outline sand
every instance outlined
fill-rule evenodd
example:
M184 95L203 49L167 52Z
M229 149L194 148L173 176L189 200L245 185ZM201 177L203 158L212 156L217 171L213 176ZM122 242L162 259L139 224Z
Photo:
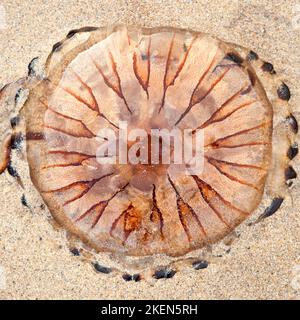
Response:
M20 199L23 193L12 178L6 173L0 176L0 299L300 299L300 220L299 215L300 195L300 187L297 181L290 191L291 198L284 202L282 209L273 216L254 226L243 225L238 230L239 237L233 242L229 252L213 259L207 269L196 271L186 266L171 279L155 281L125 282L120 276L113 273L107 275L95 272L92 266L70 253L66 244L66 236L63 231L53 227L45 210L39 209L37 204L32 205L36 209L30 210L22 205ZM0 86L25 74L28 63L33 57L39 56L45 59L53 44L63 38L69 30L87 25L102 26L119 22L149 26L165 25L188 28L211 33L225 40L234 42L255 49L262 58L273 63L278 73L282 74L292 93L291 102L295 115L299 115L300 47L300 8L295 6L295 1L290 0L204 1L137 1L66 1L19 1L2 0L0 4L4 7L6 14L6 29L0 28ZM299 164L295 160L294 167L299 170Z

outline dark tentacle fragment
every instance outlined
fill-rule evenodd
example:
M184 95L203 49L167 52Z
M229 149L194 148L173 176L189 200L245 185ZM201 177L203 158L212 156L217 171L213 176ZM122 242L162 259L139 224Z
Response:
M19 176L19 175L16 169L12 166L11 162L10 161L7 167L8 173L13 177L18 178Z
M276 74L276 70L275 72L273 65L272 64L268 62L264 62L261 67L261 69L265 72L267 72L271 74Z
M140 274L135 274L131 275L127 273L126 273L122 275L122 278L126 281L133 281L137 282L141 280L141 278Z
M93 265L96 271L100 273L108 274L112 272L112 269L101 265L97 262L93 263Z
M289 100L291 96L289 88L283 81L282 84L278 87L277 92L278 96L280 99L288 101Z
M208 267L208 262L204 260L199 260L197 261L196 261L192 263L192 267L196 270L204 269Z
M62 42L58 42L54 44L52 48L52 53L55 52L59 51L61 48L63 43Z
M293 132L296 134L298 133L298 123L296 119L293 114L290 114L286 119L286 121L290 126Z
M253 61L258 59L259 57L254 51L250 50L247 56L247 60L249 61Z
M70 252L75 256L80 256L80 252L77 248L73 248L69 250L71 251Z
M90 32L98 30L98 27L94 27L88 26L86 27L81 28L77 29L74 29L68 32L67 36L66 36L68 39L73 37L76 33L86 32Z
M15 150L16 149L20 149L22 143L24 139L23 134L21 133L16 133L18 134L13 134L11 138L11 149Z
M290 146L287 152L287 155L290 160L291 160L297 156L299 149L298 151L298 146L295 142L294 144Z
M10 119L10 121L11 127L14 128L18 125L20 121L20 117L18 116L16 116Z
M166 278L164 279L172 278L176 273L176 271L171 269L159 269L161 270L157 270L153 275L154 278L157 279L161 279Z
M18 183L21 187L22 188L24 188L24 186L20 176L19 175L16 169L12 166L11 162L10 160L6 168L8 172L12 177L16 178L16 179ZM0 172L1 173L4 171Z
M255 223L257 223L266 218L271 216L272 215L279 209L282 204L284 200L284 198L278 197L276 198L274 198L271 203L270 206L267 207L262 215L260 215L258 219L257 219Z
M36 62L38 61L39 57L36 57L32 59L28 66L28 75L29 77L34 76L36 75L36 71L35 66L36 68Z
M288 166L290 167L286 168L285 173L285 177L286 181L291 179L295 179L297 178L297 174L293 167L292 166Z
M21 202L23 206L29 207L29 206L26 199L25 195L23 194L21 198Z
M241 58L238 54L232 52L228 52L230 53L227 53L225 57L224 58L224 59L232 61L239 65L241 65L243 62L242 56Z

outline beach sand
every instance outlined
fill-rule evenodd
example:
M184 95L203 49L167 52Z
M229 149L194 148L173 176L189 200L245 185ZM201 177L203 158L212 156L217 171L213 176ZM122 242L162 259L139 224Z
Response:
M206 269L196 271L188 266L179 271L173 278L155 281L125 282L120 275L113 272L108 275L95 272L92 266L79 257L72 255L68 249L65 232L51 224L46 210L39 209L38 203L32 204L32 211L21 204L22 191L11 176L6 173L0 176L0 299L300 299L300 293L300 195L300 185L296 182L291 189L291 197L285 201L281 209L273 216L251 227L244 223L238 230L239 237L233 241L227 253L214 257ZM291 103L295 116L299 116L300 82L300 3L291 0L203 1L156 1L103 1L43 0L35 1L18 1L0 0L5 12L6 25L0 23L0 87L8 82L13 81L26 74L27 66L31 59L38 56L45 60L54 43L64 38L69 30L85 26L104 26L119 22L150 27L163 25L186 28L207 32L226 40L254 49L260 57L273 63L277 72L282 75L292 92ZM299 165L296 160L293 167L299 172ZM35 199L33 194L29 199Z

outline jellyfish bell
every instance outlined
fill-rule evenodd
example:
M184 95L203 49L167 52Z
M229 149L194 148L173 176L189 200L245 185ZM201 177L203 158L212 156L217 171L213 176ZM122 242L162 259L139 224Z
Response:
M21 88L28 90L29 94L20 113L26 124L26 150L31 179L55 219L68 231L99 252L105 251L121 253L127 256L142 256L160 254L179 256L214 243L228 235L258 207L266 190L273 200L265 215L274 214L277 199L283 199L287 191L285 173L294 152L288 152L295 139L295 124L287 126L287 119L291 117L287 91L277 74L262 66L263 62L245 48L224 42L207 34L173 28L146 28L118 26L109 30L102 28L85 28L70 33L65 40L55 45L45 65L43 75L37 76L33 72L22 82L8 86L1 91L0 103L13 106L12 97ZM188 141L177 154L177 163L160 161L168 153L160 152L160 144L168 142L167 138L158 139L158 149L150 155L152 140L151 130L181 131L181 139ZM3 172L9 162L9 140L4 140L1 167ZM198 132L202 132L201 153L193 142ZM124 138L124 122L132 134L131 139ZM198 158L202 159L198 170L189 170ZM186 156L180 164L179 155ZM149 158L157 161L149 164ZM276 118L276 129L272 124Z

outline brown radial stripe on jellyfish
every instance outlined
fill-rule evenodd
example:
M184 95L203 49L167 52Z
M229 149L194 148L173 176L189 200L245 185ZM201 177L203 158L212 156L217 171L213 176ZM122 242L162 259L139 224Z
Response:
M157 186L153 185L152 200L152 206L151 210L150 219L152 222L157 223L159 224L160 236L162 240L164 240L163 229L164 220L163 219L163 215L161 211L158 206L156 196L156 187Z
M33 91L33 98L29 100L27 132L40 132L45 139L28 141L28 156L32 179L54 216L61 224L98 250L123 252L129 255L140 255L161 253L179 255L221 239L253 212L261 201L271 155L272 110L259 81L251 81L248 72L251 68L248 62L241 59L229 45L208 35L173 29L128 29L119 26L105 36L103 30L93 30L91 39L67 52L62 42L60 50L53 53L46 66L47 80L42 81ZM202 171L188 176L185 165L161 163L163 151L159 150L159 163L101 163L97 157L98 147L109 140L98 132L109 128L117 137L120 131L120 121L127 122L129 131L136 128L143 129L147 135L146 140L151 143L151 129L190 129L194 135L200 128L204 134L204 166ZM135 153L141 157L142 149ZM66 42L75 41L71 36ZM127 151L132 147L128 143Z
M133 67L135 75L137 78L140 84L146 93L147 94L147 98L149 98L149 94L148 89L150 76L151 64L150 59L151 37L149 35L147 49L143 52L141 48L135 52L133 54Z
M130 204L113 223L110 230L110 234L113 238L115 232L118 234L123 232L124 234L122 242L123 244L124 245L131 232L135 231L140 225L141 219L141 214L139 210L137 210L130 202ZM121 231L117 232L116 231L118 224L120 224L120 227Z
M180 221L183 227L189 241L191 241L191 235L189 229L188 222L187 224L188 218L190 214L195 220L199 227L200 231L204 236L205 237L207 236L206 232L203 227L199 218L195 212L188 203L185 202L178 191L171 178L168 175L168 179L172 187L176 194L177 211L178 211Z

